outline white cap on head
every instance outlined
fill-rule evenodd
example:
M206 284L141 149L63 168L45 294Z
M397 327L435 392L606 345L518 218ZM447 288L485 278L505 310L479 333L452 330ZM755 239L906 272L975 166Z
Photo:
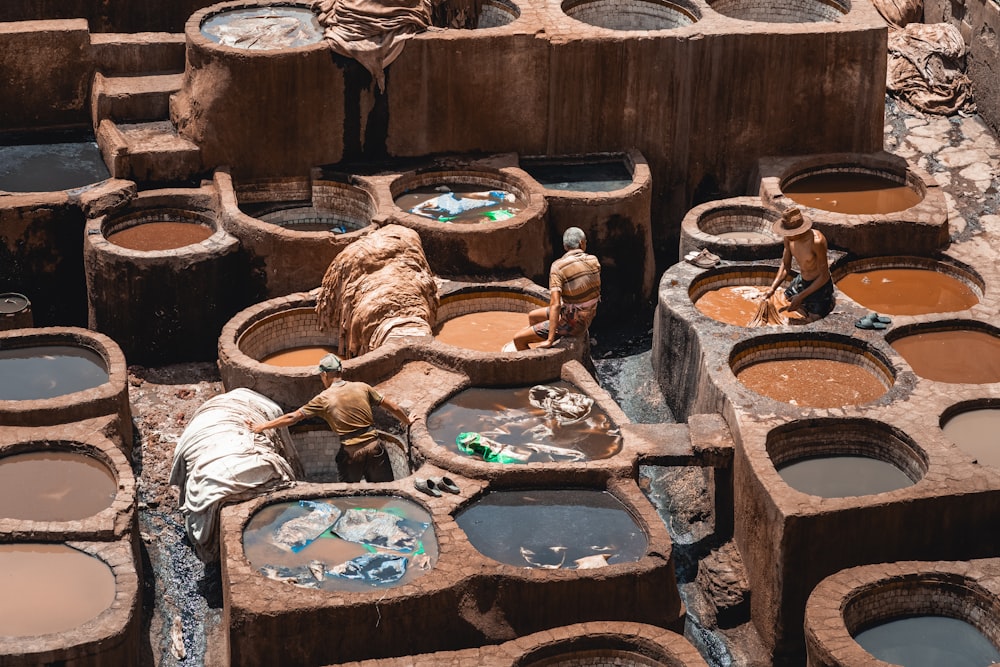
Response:
M323 357L320 361L318 367L321 372L329 372L340 373L342 370L342 360L336 355L331 353Z

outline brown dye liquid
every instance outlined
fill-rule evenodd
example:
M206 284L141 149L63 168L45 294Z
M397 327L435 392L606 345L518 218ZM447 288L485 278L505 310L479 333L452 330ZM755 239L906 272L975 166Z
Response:
M704 293L695 303L696 308L705 315L714 320L737 326L747 326L754 317L761 303L762 288L755 286L727 286Z
M792 462L779 468L778 472L788 485L804 493L827 498L859 496L882 493L910 486L914 483L897 467L887 462L867 457L846 455L831 455L833 456L816 457Z
M90 517L109 507L115 498L117 486L114 476L106 466L92 457L72 452L47 451L18 454L0 458L0 518L46 521L70 521Z
M463 223L478 223L507 219L524 210L526 203L511 193L474 184L448 184L445 191L439 191L440 186L425 186L413 189L396 198L394 203L404 211L442 222ZM487 202L490 204L455 213L444 209ZM488 192L498 192L510 197L502 200L488 197Z
M932 332L903 337L890 344L908 362L918 376L937 382L979 384L1000 382L1000 339L985 332L966 330Z
M795 201L806 206L846 214L884 214L905 210L919 203L922 197L911 188L886 178L871 174L835 172L818 174L806 177L782 188L783 193Z
M107 564L95 557L62 544L22 544L0 545L0 636L26 637L68 631L98 616L113 603L116 594L115 577Z
M942 428L945 435L963 451L975 457L980 464L1000 467L1000 443L997 439L997 435L1000 431L1000 409L980 409L961 413L950 419Z
M114 233L107 237L108 241L116 245L126 248L139 251L158 251L175 249L199 243L209 238L214 232L208 227L196 223L174 222L150 222L140 224Z
M741 370L736 378L753 391L776 400L804 407L829 408L866 403L879 397L886 392L886 388L878 378L863 367L846 362L822 359L785 359L758 363Z
M286 349L266 356L259 361L263 363L283 367L294 367L317 366L322 358L328 354L337 352L333 346L302 346Z
M330 568L371 552L364 545L339 538L327 531L296 553L279 546L275 538L282 525L290 520L307 514L308 510L300 507L297 502L286 502L267 506L255 514L247 524L243 537L244 552L247 559L255 568L285 568L292 570L308 567L309 563L317 560ZM427 555L426 568L419 565L421 548L406 554L410 562L404 575L394 586L404 585L432 568L438 557L439 552L430 514L417 504L401 498L389 496L352 496L344 497L316 499L345 511L354 508L365 508L381 510L421 523L429 524L420 539L423 553ZM325 590L363 591L373 589L369 584L336 577L326 577L319 587Z
M895 315L914 315L960 311L971 308L979 302L978 297L968 285L957 278L931 270L898 268L900 269L882 269L852 273L837 281L837 287L860 305L877 312Z
M751 231L731 231L714 234L718 239L726 239L759 243L775 242L777 240L772 236L763 232Z
M505 311L484 311L465 314L448 320L441 324L435 335L436 339L447 344L467 349L488 352L498 352L507 343L512 341L514 334L528 324L528 319L525 313Z

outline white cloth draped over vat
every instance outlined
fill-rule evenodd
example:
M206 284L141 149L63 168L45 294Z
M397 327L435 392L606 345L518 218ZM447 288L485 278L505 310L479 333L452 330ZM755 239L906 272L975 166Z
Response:
M301 466L287 428L269 430L261 434L253 434L246 425L246 419L256 422L270 421L284 413L275 402L249 389L239 388L210 399L200 406L183 432L175 448L169 484L180 487L179 506L184 517L187 534L200 558L207 561L218 558L218 516L223 503L251 498L265 491L288 485L301 475Z

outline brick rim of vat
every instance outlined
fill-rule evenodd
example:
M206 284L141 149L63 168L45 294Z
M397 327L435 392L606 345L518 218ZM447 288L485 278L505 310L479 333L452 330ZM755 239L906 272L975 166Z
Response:
M169 261L177 257L189 258L212 258L220 251L239 242L225 230L215 215L208 211L171 206L154 205L131 208L122 212L90 219L86 222L85 241L96 251L104 254L149 261L164 260ZM212 233L201 242L175 248L146 251L127 248L109 241L108 236L127 229L154 222L177 222L207 227Z
M115 597L110 606L93 618L68 631L42 635L18 637L0 637L0 655L33 656L40 662L48 663L65 659L67 653L75 655L74 649L85 646L93 646L86 654L101 653L101 648L109 643L115 648L118 644L109 640L127 637L131 623L138 623L139 581L131 535L114 542L98 542L78 540L68 541L63 544L101 561L111 569L116 589ZM34 544L38 542L20 541L13 544Z
M779 158L775 157L763 157L758 162L758 169L761 174L760 189L761 196L773 202L778 209L783 210L792 206L801 208L820 228L825 224L850 227L867 222L912 222L926 225L947 227L948 220L947 205L942 191L932 175L902 157L885 151L870 154L854 153L833 153ZM921 201L907 209L890 213L848 214L809 207L799 203L784 195L780 186L791 177L817 173L820 169L837 166L850 167L886 177L900 184L908 185L922 195Z
M943 430L950 420L965 413L982 410L1000 410L1000 397L988 397L987 396L962 400L947 406L941 413L938 420L938 426Z
M354 184L323 177L321 173L308 177L279 177L256 179L239 182L229 174L220 182L218 169L215 178L221 190L229 190L235 204L230 211L224 196L222 206L231 222L241 227L245 226L268 236L274 235L281 238L310 240L325 239L348 243L370 232L375 224L378 208L374 195L367 189ZM279 186L283 184L293 184L300 191L309 190L309 205L319 210L314 201L316 187L333 187L346 193L352 202L360 204L365 220L359 217L355 220L362 225L357 229L350 229L341 235L328 231L314 231L300 230L265 221L246 213L239 207L241 203L259 203L242 201L248 190L257 193L281 193L280 188L267 186ZM274 199L273 204L289 203Z
M549 635L532 646L524 645L536 635L529 635L517 640L518 646L525 646L521 655L514 660L512 667L556 667L561 659L572 658L572 652L585 651L631 651L657 662L652 664L680 667L684 665L703 666L707 664L699 652L681 635L662 628L629 622L587 622L558 628L556 637Z
M780 217L780 213L774 209L767 206L757 197L738 197L703 203L690 209L682 221L682 228L693 238L720 246L749 246L774 247L776 251L784 245L781 238L771 233L772 226ZM711 231L707 231L704 226L714 227L715 220L737 217L744 218L758 218L759 224L747 226L736 224L728 226L724 224L718 225L723 232L750 231L770 234L774 240L769 242L752 240L730 239L721 238Z
M0 333L0 344L6 349L53 345L83 347L94 352L103 359L109 377L106 382L93 388L45 399L17 400L0 400L0 412L26 412L42 410L53 410L73 404L105 399L113 399L123 392L127 392L127 367L124 353L110 337L95 331L74 327L49 327L47 328L23 329Z
M912 486L918 484L930 468L929 454L908 435L898 427L870 418L827 417L792 421L769 429L764 441L764 449L773 469L768 476L773 480L777 479L790 492L813 498L823 498L799 490L785 482L779 469L785 465L817 456L840 455L864 456L893 465L910 479ZM869 499L874 496L884 496L890 492L852 497ZM911 487L903 487L900 491L905 491Z
M626 32L662 32L675 30L693 25L702 19L702 13L699 7L690 0L628 0L625 4L608 0L561 0L560 9L566 17L592 27L619 33ZM678 21L676 25L661 27L612 28L590 22L577 17L578 10L587 5L608 5L614 5L619 15L624 13L629 14L628 9L645 5L652 5L678 15L688 22ZM643 16L643 12L634 12L639 16ZM658 16L657 20L662 20L662 16Z
M884 269L907 268L929 270L944 274L961 282L974 291L980 303L985 296L986 284L980 273L971 266L945 255L938 257L926 257L902 255L896 256L881 255L872 257L856 258L845 256L834 262L831 268L831 276L834 283L853 273ZM840 291L844 297L850 299L848 295Z
M242 339L257 326L285 318L301 315L306 311L314 312L317 297L306 293L300 293L266 300L253 305L239 312L225 324L219 336L220 348L224 346L227 351L226 355L234 366L248 370L255 375L265 375L295 377L313 376L319 374L314 366L281 366L263 363L244 352L241 346L246 342ZM331 331L330 335L333 346L338 343L336 333Z
M868 403L879 401L893 387L898 376L898 372L889 359L871 344L865 341L833 333L814 332L810 334L777 333L761 335L736 343L729 355L729 365L734 377L741 371L758 363L783 359L817 359L848 362L865 369L881 382L886 391ZM785 403L752 391L764 399L781 404ZM737 378L736 384L745 387ZM808 354L815 351L820 354Z
M987 334L994 338L1000 339L1000 328L978 319L958 318L952 316L930 321L916 322L893 327L886 332L885 340L889 345L903 338L916 335L949 331L969 331Z
M636 149L622 152L581 154L571 154L556 156L541 156L535 155L519 156L517 170L522 173L521 177L541 190L549 201L571 201L584 199L588 201L616 201L630 198L651 186L651 176L648 164L643 155ZM612 191L599 191L595 192L558 190L548 188L534 178L526 167L528 163L547 165L573 164L580 165L603 163L622 163L631 174L632 182L623 188Z
M21 454L51 451L79 454L99 461L113 476L116 486L115 496L106 508L91 516L72 520L40 520L5 518L0 517L0 542L11 541L6 538L12 535L30 535L32 540L69 539L100 539L108 537L121 537L122 529L116 529L116 518L119 514L131 511L134 507L136 495L136 482L130 463L124 454L111 440L99 433L88 434L89 440L68 437L57 431L32 430L30 439L15 439L8 442L0 440L0 461L6 457ZM131 526L130 520L123 526Z
M843 570L824 579L810 594L806 609L806 643L810 654L818 649L839 665L874 665L890 667L890 663L875 659L854 640L854 635L878 623L907 615L922 614L944 615L972 624L995 646L1000 647L1000 632L996 619L1000 618L1000 599L978 580L983 574L963 563L903 561L889 564L866 565ZM994 618L993 628L986 628L983 618ZM900 589L910 595L892 595ZM919 597L921 592L931 592L926 598Z
M393 177L388 186L391 199L390 206L393 217L398 219L401 223L418 231L426 230L433 233L449 235L475 234L502 229L516 229L544 214L545 205L544 197L537 193L519 176L500 169L493 170L477 166L465 167L458 166L454 168L433 167L406 172ZM527 202L525 208L512 217L505 220L476 223L444 223L411 213L399 207L396 203L397 198L411 189L437 184L479 185L470 179L481 179L485 188L504 188Z
M213 4L196 11L191 15L185 24L184 31L188 44L193 44L201 48L212 50L216 49L228 54L237 55L242 58L293 56L310 51L326 51L330 48L324 38L314 43L296 47L257 50L234 47L221 44L210 39L202 33L201 27L205 21L211 17L231 10L276 7L292 7L310 10L316 15L314 4L305 0L229 0L231 1Z

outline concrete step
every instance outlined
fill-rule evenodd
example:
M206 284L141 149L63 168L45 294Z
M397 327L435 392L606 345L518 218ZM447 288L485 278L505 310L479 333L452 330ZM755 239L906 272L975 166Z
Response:
M125 76L109 76L98 72L95 76L91 94L91 118L96 128L105 118L117 122L134 122L163 120L169 118L169 99L172 94L180 90L183 80L183 73Z
M91 48L96 61L96 69L107 76L159 72L182 72L185 67L185 37L183 33L154 33L147 32L130 34L108 33L91 33Z
M103 119L97 129L97 142L113 177L131 180L141 183L153 183L176 182L190 179L201 171L201 159L199 147L178 134L174 125L168 120L138 123L117 123L109 119Z

